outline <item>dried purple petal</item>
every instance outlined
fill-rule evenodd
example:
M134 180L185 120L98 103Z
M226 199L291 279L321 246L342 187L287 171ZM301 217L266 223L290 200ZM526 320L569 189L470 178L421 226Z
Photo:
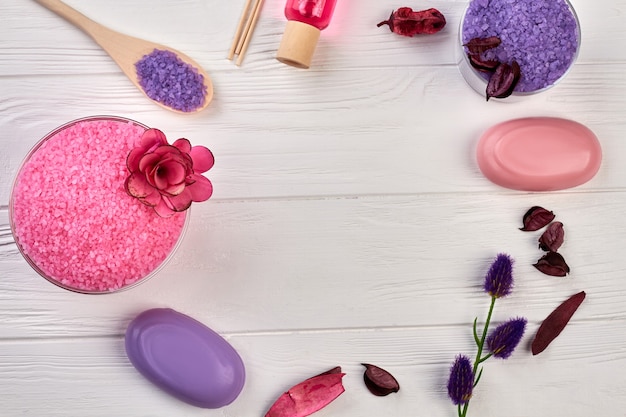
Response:
M525 330L527 322L526 318L514 318L498 326L491 332L486 341L488 351L492 353L494 357L506 359L511 355L521 340Z
M539 206L533 206L524 214L523 219L523 227L519 230L526 231L535 231L540 229L547 225L554 220L555 216L553 212Z
M488 50L496 47L500 45L501 41L499 37L495 36L484 38L474 38L465 44L464 45L467 49L470 55L479 55Z
M539 259L537 263L533 265L540 271L545 274L553 276L564 277L570 272L570 268L566 263L564 259L559 253L555 252L547 252L543 257Z
M471 363L469 358L463 355L456 356L456 358L451 368L447 387L449 397L455 405L462 405L468 403L471 399L474 383L474 375Z
M486 275L484 285L484 290L492 296L498 298L503 297L509 294L513 286L513 277L512 270L513 260L509 255L503 254L498 254L495 259Z
M478 71L491 73L495 71L500 64L500 62L496 60L483 60L480 55L468 54L468 59L473 68L477 69Z
M387 371L374 365L362 363L366 368L364 375L364 383L371 393L377 396L385 396L399 391L399 384L395 378Z
M486 96L487 102L491 97L500 98L505 98L511 95L521 76L521 72L519 64L514 60L510 65L506 63L501 63L490 78L486 90Z
M556 252L564 242L564 233L563 224L557 221L550 224L544 232L539 239L539 248L545 251Z

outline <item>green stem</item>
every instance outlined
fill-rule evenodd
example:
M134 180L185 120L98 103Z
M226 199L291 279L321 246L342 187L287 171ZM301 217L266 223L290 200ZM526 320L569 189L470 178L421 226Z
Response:
M488 355L482 359L482 354L489 327L496 300L496 296L492 296L489 310L480 340L477 344L478 347L476 357L474 361L473 369L473 373L475 376L479 365L490 357L492 355ZM464 404L460 417L466 417L469 405L469 401ZM473 384L476 385L477 381L476 379Z

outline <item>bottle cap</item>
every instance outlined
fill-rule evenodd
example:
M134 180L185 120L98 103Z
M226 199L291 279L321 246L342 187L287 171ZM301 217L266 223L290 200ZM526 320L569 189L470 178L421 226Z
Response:
M276 57L279 61L292 66L305 69L309 68L321 31L315 27L311 25L297 21L291 20L287 23Z

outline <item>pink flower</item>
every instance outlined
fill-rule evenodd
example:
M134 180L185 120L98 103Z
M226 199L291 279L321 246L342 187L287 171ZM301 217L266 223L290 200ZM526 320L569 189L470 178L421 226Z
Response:
M177 140L170 146L164 134L159 129L147 129L142 137L139 146L132 150L127 157L127 166L130 172L124 184L127 193L147 206L153 207L157 214L162 217L170 217L176 212L180 212L189 208L192 202L200 202L208 200L212 194L212 185L209 180L200 174L209 170L214 165L214 157L210 150L203 146L192 146L188 140L183 138Z

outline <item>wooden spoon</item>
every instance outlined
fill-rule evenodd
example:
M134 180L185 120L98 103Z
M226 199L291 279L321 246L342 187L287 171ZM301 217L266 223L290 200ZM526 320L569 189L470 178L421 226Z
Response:
M200 107L190 112L179 111L155 100L152 100L162 107L174 112L187 114L197 112L204 109L211 102L213 95L213 89L211 79L204 69L188 56L176 50L166 46L119 33L97 23L93 21L74 9L59 0L34 0L38 3L67 20L85 32L109 54L131 81L147 96L146 92L140 85L135 67L135 63L155 49L173 52L184 62L197 70L204 78L206 89L205 103Z

